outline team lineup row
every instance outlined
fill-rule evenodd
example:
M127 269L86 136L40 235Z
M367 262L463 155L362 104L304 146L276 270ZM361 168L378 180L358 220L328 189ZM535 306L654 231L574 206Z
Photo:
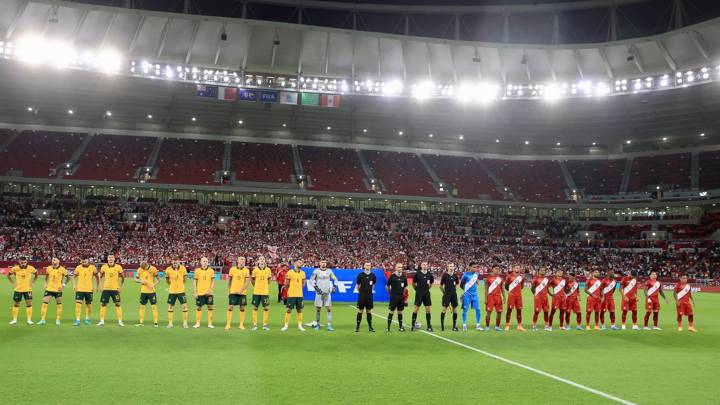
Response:
M613 272L609 270L602 279L598 270L588 272L584 288L586 299L584 329L582 325L580 285L574 274L565 275L559 270L550 275L546 268L541 268L530 282L534 308L532 331L537 330L539 314L543 311L544 329L551 332L555 314L559 314L560 330L570 330L571 313L576 315L576 330L591 330L591 316L596 330L606 330L605 315L609 314L610 328L626 330L627 313L632 313L632 329L638 330L637 315L639 282L634 271L624 276L620 282L622 317L621 329L616 324L614 295L618 285ZM517 331L525 331L522 325L523 291L526 281L519 266L514 266L504 277L498 265L483 280L478 263L470 263L468 270L458 277L454 264L450 263L438 284L442 294L441 329L445 331L445 318L448 311L452 313L452 330L457 331L458 308L462 302L462 330L467 332L467 317L471 309L475 311L476 330L490 330L492 312L496 313L494 330L501 331L502 308L506 306L504 330L509 330L512 312L516 311ZM60 324L62 309L62 293L71 278L75 298L75 326L80 326L82 307L85 303L85 325L91 325L93 291L101 293L99 326L105 325L106 307L111 299L116 308L118 324L124 327L120 293L125 280L123 267L117 263L113 255L109 255L99 270L84 257L71 275L55 257L46 269L40 325L44 325L49 303L54 298L57 307L56 324ZM316 316L310 326L320 330L321 310L325 307L328 331L332 331L332 293L337 291L337 278L322 259L308 280L302 268L303 260L297 260L285 276L279 292L286 308L282 330L287 331L293 309L296 313L298 330L303 331L303 287L307 284L314 287ZM239 329L244 329L248 287L252 284L252 330L258 330L258 309L262 307L262 330L269 330L269 285L274 275L261 255L252 271L246 266L246 257L239 256L228 274L228 302L225 330L232 327L234 308L239 307ZM207 311L207 327L213 328L215 272L209 265L208 259L203 256L192 274L196 313L194 328L200 328L203 306ZM32 325L32 286L38 277L37 270L22 257L9 271L8 278L14 286L11 325L17 325L20 303L25 300L28 323ZM182 312L182 326L188 328L188 310L186 294L187 270L177 256L163 274L168 287L167 328L173 328L175 306L179 302ZM155 328L159 326L156 289L161 280L159 270L143 260L132 280L140 285L139 327L144 325L146 306L150 304ZM436 283L427 263L423 261L411 280L415 295L412 317L411 331L420 326L416 318L420 308L424 306L427 331L433 332L431 313L432 304L431 289ZM389 333L396 313L400 331L404 331L403 312L407 304L409 283L402 263L398 263L387 279L385 287L390 296L387 329ZM363 312L366 316L369 331L375 332L372 324L373 296L377 281L370 262L366 262L357 277L355 287L358 294L355 332L359 333ZM655 272L642 285L645 298L644 330L660 330L658 323L661 297L668 302ZM682 317L688 317L688 331L695 332L693 311L694 299L685 275L672 291L676 302L678 330L682 330ZM481 325L480 290L484 284L485 328ZM459 300L457 293L458 285L463 290ZM653 316L653 327L649 328L649 318Z

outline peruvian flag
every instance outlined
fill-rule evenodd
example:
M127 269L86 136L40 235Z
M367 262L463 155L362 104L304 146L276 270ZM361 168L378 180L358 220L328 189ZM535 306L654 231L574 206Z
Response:
M323 107L336 108L338 108L340 104L340 96L338 95L329 95L323 94L321 97L321 101L320 105Z
M237 99L238 93L238 89L234 87L219 87L218 89L217 98L220 100L230 101L234 101Z

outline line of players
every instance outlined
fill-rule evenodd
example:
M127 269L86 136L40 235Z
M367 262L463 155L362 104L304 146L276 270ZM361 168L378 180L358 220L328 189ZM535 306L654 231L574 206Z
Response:
M571 273L566 280L561 270L548 276L546 268L541 268L531 283L534 305L532 331L536 331L539 315L543 311L545 330L551 331L555 314L559 313L560 330L569 330L571 313L576 313L576 329L582 329L579 284ZM99 326L104 325L107 304L112 300L116 308L119 325L124 326L120 295L124 279L122 268L111 254L99 271L85 257L75 269L72 279L75 296L75 326L79 326L83 302L85 306L85 324L89 325L93 298L93 279L97 280L95 291L102 293ZM251 272L245 264L245 258L240 255L228 275L229 288L226 329L231 329L234 307L239 306L239 328L244 329L247 289L252 283L252 330L258 329L258 309L263 306L263 330L269 330L269 284L273 274L262 255ZM522 331L522 290L526 281L516 265L506 277L501 277L499 265L484 279L484 298L486 305L485 330L489 330L492 312L496 313L495 330L499 332L503 308L507 300L504 330L509 330L512 310L516 312L517 330ZM476 330L482 330L478 288L482 281L477 263L471 263L467 272L458 278L454 264L450 263L439 284L442 294L441 330L445 330L445 316L449 309L452 313L452 330L457 331L458 286L462 287L462 328L467 331L467 317L470 309L475 310ZM602 278L597 270L588 274L584 290L587 297L585 329L590 330L593 315L595 330L606 329L605 314L609 313L611 329L616 329L614 292L618 285L611 270ZM194 269L193 295L196 301L195 329L200 327L203 306L207 308L208 327L213 328L215 272L208 264L207 258L201 258L199 267ZM17 265L11 268L8 278L14 287L11 325L17 323L20 301L26 300L27 324L32 324L32 285L38 277L36 270L22 257ZM165 279L168 285L168 329L173 327L175 305L180 302L184 329L188 327L188 313L185 289L188 273L177 256L165 271ZM44 325L50 300L54 298L57 306L56 324L60 324L62 309L62 293L69 280L69 274L56 257L46 269L40 325ZM326 307L328 330L332 331L331 293L336 291L337 278L322 260L311 276L316 292L314 328L319 329L321 309ZM292 310L296 310L298 329L302 330L303 289L306 279L301 260L297 260L286 275L283 288L287 295L283 331L287 330ZM158 270L144 260L132 280L141 284L138 327L143 325L147 303L151 305L154 326L159 326L156 289L160 279ZM404 331L403 314L409 292L403 264L397 263L385 286L390 295L388 322L388 332L396 312L400 331ZM411 280L415 295L411 331L416 328L419 309L424 306L428 331L432 332L431 319L432 300L430 292L435 279L424 261ZM355 282L358 293L356 327L358 332L364 312L371 332L372 324L373 290L378 282L367 261ZM626 329L627 312L632 314L632 329L637 330L637 291L639 287L635 271L621 279L622 309L622 330ZM657 330L661 296L668 303L655 272L643 285L646 304L644 329L649 330L649 317L653 316L653 329ZM673 292L676 302L678 329L682 331L682 317L687 315L690 331L694 332L693 295L686 277L682 276Z

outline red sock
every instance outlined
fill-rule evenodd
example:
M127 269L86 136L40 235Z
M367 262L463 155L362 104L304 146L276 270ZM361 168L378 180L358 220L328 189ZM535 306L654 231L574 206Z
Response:
M502 312L496 312L496 319L495 326L498 328L501 322Z
M570 323L570 312L566 312L565 315L565 323L568 324Z
M681 327L682 325L682 315L678 314L677 317L677 321L678 327Z
M510 322L511 314L511 310L512 309L508 308L505 316L505 320L506 324L509 324Z
M633 311L632 314L632 320L634 325L638 324L637 323L638 317L637 315L637 311Z
M538 318L539 314L539 311L535 311L533 317L533 325L536 325L537 323Z
M560 328L563 328L565 324L565 315L564 311L561 310L560 312L560 316L559 320L560 324Z
M658 312L654 312L653 315L653 323L656 328L658 326L659 314Z
M622 318L622 324L624 325L626 323L627 315L627 311L623 310L622 313L621 320Z
M611 324L613 324L614 326L616 319L615 312L610 312L610 320Z
M646 312L645 316L644 317L644 326L647 327L648 325L649 320L650 316L650 312Z
M589 326L590 325L591 313L593 312L586 312L586 326Z
M544 311L544 319L545 325L548 325L549 317L549 313Z
M692 315L688 315L688 319L689 325L690 327L694 327L694 315L690 314Z
M486 314L486 327L489 327L490 321L490 313Z
M599 315L601 315L597 312L594 313L595 326L597 327L599 324Z
M582 319L581 314L582 313L578 312L576 314L576 321L578 325L581 325L582 323Z
M549 326L552 326L554 317L556 312L556 310L554 307L551 311L549 319Z
M516 316L518 325L521 325L522 323L522 313L520 309L516 309Z
M600 316L601 325L605 326L605 311L601 311Z

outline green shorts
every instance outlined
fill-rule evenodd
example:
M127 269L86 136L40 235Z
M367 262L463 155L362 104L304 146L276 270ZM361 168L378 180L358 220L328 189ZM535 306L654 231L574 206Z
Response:
M187 302L185 293L169 293L167 303L173 307L178 300L180 304L184 304Z
M229 305L233 305L246 306L247 304L247 298L245 294L230 294L228 297L229 301Z
M119 306L121 301L120 299L120 295L119 291L115 290L103 290L101 293L101 297L100 301L103 306L104 306L109 303L110 299L118 306Z
M44 293L44 297L52 297L56 299L61 298L63 293L61 292L63 291L54 292L56 291L47 291L47 289Z
M289 309L295 309L299 310L303 309L304 305L302 297L288 297L286 307Z
M93 293L91 292L76 292L75 295L75 300L79 302L85 301L84 302L89 304L92 303L93 299Z
M140 303L141 305L145 305L149 302L152 306L157 304L157 298L156 293L141 293L140 296Z
M269 296L267 295L253 295L252 300L252 305L256 308L260 306L262 304L263 307L266 308L269 306Z
M13 294L13 301L18 302L19 302L24 299L24 300L29 301L27 300L32 300L32 292L20 292L14 291Z
M196 299L196 306L199 308L203 306L212 306L214 301L214 299L213 295L198 295Z

